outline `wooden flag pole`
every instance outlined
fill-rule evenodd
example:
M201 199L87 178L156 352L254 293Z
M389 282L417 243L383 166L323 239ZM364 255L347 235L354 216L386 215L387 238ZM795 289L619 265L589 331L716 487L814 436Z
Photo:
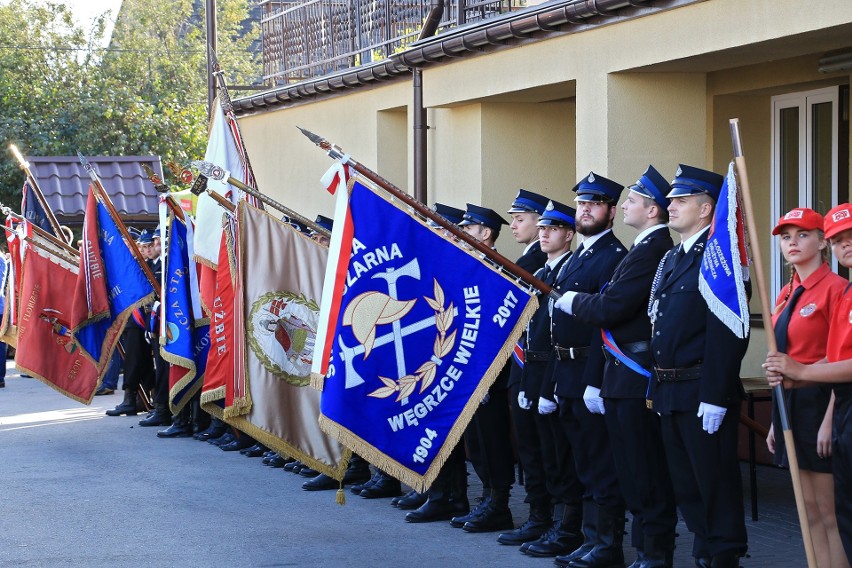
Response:
M10 144L9 149L18 161L21 168L25 173L29 183L46 214L49 222L55 233L58 238L64 238L64 234L59 223L54 214L30 169L29 164L25 159L15 144Z
M154 276L148 264L142 259L141 254L135 241L132 237L121 219L110 198L103 186L98 176L86 158L82 154L78 152L78 157L92 180L92 186L95 191L95 196L106 208L128 246L134 258L151 284L158 297L161 292L160 284Z
M519 266L494 250L473 238L417 200L354 159L348 157L345 163L350 166L356 171L398 199L411 207L423 216L431 220L479 252L505 271L544 294L556 299L561 297L560 293ZM344 153L340 149L321 137L305 129L299 128L302 133L331 157L338 160L344 157Z
M190 191L198 196L204 190L221 205L231 211L235 211L235 206L222 196L206 187L204 183L198 184L207 179L212 179L225 182L238 188L261 201L283 213L290 219L297 221L315 232L328 236L329 231L277 201L269 197L232 176L222 168L210 162L199 160L191 162L199 171L199 176Z
M739 184L742 191L746 222L750 240L754 278L761 304L761 312L766 332L767 348L769 352L778 351L770 311L770 301L764 273L752 203L750 188L739 128L739 118L734 118L729 120ZM782 427L800 525L809 568L816 568L817 564L803 497L800 475L794 440L785 402L783 387L779 384L773 388L779 417Z

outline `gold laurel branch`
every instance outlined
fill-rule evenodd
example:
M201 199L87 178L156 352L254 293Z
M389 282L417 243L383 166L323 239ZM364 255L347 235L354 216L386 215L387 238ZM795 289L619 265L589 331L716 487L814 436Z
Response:
M413 374L407 375L396 381L386 377L378 377L386 385L371 392L368 396L379 398L387 398L397 393L395 402L399 402L414 393L419 382L420 384L419 393L423 393L434 381L437 375L437 363L430 359L422 364ZM441 359L450 353L455 343L457 330L446 335L454 320L454 306L452 302L445 309L444 305L445 297L444 292L438 281L434 278L434 298L424 297L424 299L435 312L436 335L433 347L434 358Z

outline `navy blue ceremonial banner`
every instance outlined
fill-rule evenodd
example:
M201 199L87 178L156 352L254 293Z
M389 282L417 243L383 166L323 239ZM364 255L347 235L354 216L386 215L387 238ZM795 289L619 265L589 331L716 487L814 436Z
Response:
M722 187L705 248L699 279L699 289L709 308L737 337L744 338L749 335L749 313L745 285L748 276L742 216L738 206L737 188L732 161Z
M193 261L191 248L192 236L191 225L187 226L174 215L170 215L167 237L164 285L162 293L161 314L162 323L160 337L162 358L171 363L169 378L169 402L172 413L176 415L202 386L210 344L209 329L209 319L203 317L200 305L197 277L197 267Z
M102 203L96 202L91 190L84 224L80 266L72 316L73 336L85 355L101 369L105 368L127 320L134 309L154 299L154 289L122 236L118 226Z
M29 181L25 181L22 190L21 215L28 221L51 235L55 236L64 242L66 242L63 235L56 235L55 231L49 220L47 213L35 194L34 190L30 185Z
M320 318L324 333L318 334L315 361L327 350L320 423L324 430L373 464L421 492L429 487L509 356L538 303L528 290L480 259L479 255L388 200L385 194L356 177L350 182L351 194L340 191Z

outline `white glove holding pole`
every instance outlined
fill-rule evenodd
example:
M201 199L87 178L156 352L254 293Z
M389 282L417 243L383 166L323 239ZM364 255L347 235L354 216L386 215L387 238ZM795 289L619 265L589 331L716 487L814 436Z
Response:
M605 410L603 400L600 394L600 389L588 384L583 395L583 399L586 406L590 413L602 415L605 414Z
M557 410L557 403L540 396L538 403L538 408L539 414L544 415L550 414Z
M532 403L526 397L524 391L520 391L517 398L519 407L525 410L529 410Z
M714 434L719 428L727 410L726 408L714 405L709 403L701 402L698 410L697 417L702 418L703 416L703 429L709 434Z
M568 291L555 301L554 306L564 312L570 315L573 315L572 310L573 302L576 292Z

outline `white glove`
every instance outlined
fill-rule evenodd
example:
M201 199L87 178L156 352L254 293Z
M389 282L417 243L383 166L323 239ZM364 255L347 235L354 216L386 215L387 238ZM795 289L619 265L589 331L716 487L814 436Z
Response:
M701 402L698 410L697 417L703 417L703 429L709 434L715 433L719 428L726 413L726 408L714 405L709 403Z
M603 400L600 395L600 389L588 384L583 395L583 399L586 406L590 413L604 415L605 411Z
M482 400L480 404L483 405L487 403L490 399L490 393L486 393Z
M517 398L519 407L525 410L529 410L532 403L526 397L524 391L520 391Z
M538 408L539 414L544 415L550 414L557 410L557 403L540 396L538 403Z
M577 292L568 291L555 302L554 306L570 315L573 315L572 310L573 300Z
M155 301L152 306L152 312L159 312L159 311L161 304L159 301Z

